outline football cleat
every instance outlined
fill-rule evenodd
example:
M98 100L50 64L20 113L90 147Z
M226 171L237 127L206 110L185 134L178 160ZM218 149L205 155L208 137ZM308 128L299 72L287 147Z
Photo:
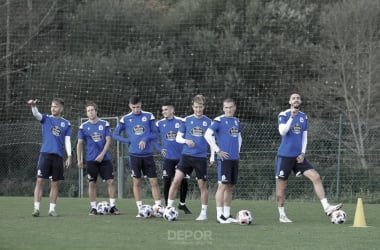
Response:
M286 215L282 215L279 217L279 221L282 223L292 223L293 221L289 219Z
M52 211L49 211L48 215L49 213L49 216L55 217L58 217L58 215L54 210L50 210Z
M200 215L195 219L198 221L203 221L207 220L207 214L205 213L200 213Z
M225 218L222 214L216 221L218 222L216 223L225 224L229 224L232 222L228 219L230 218Z
M328 205L330 206L325 209L325 213L327 216L331 216L331 214L335 211L339 210L344 206L342 205L344 204L340 203L336 205Z
M96 208L92 208L89 213L90 216L95 215L97 215L97 211Z
M33 213L32 214L33 217L39 217L40 213L41 212L37 209L34 209Z
M185 204L183 205L178 205L178 209L183 210L185 214L192 214L192 212L188 209L186 205Z
M115 207L117 206L113 206L112 208L111 206L110 213L116 215L120 215L120 211Z

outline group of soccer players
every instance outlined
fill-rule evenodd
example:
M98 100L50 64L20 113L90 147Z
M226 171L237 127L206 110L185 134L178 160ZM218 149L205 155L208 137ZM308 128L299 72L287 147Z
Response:
M120 211L116 207L114 180L114 171L111 161L109 150L112 138L128 145L129 165L133 182L133 191L139 216L139 211L143 204L141 192L142 178L147 177L150 183L155 205L161 205L160 188L158 184L156 167L153 155L154 149L158 150L163 157L163 173L165 206L173 208L178 189L180 192L180 202L178 207L187 214L191 213L185 203L188 186L188 180L194 170L201 197L201 211L196 220L200 221L207 220L208 194L207 182L209 166L215 164L215 153L217 157L218 188L215 196L217 216L216 221L222 224L237 222L231 215L231 206L234 187L238 181L239 155L242 142L240 120L235 117L236 103L232 98L223 99L223 113L212 120L203 114L205 107L205 97L197 94L192 101L193 114L183 118L176 117L173 103L163 103L162 108L163 119L157 121L152 113L142 110L142 99L136 95L129 99L130 113L123 116L112 134L109 122L98 118L98 106L93 102L88 102L85 107L88 120L80 125L77 146L77 162L79 169L84 167L83 153L85 150L85 161L89 183L90 215L96 215L96 183L98 175L107 182L111 214L119 215ZM307 139L307 116L299 110L301 99L299 94L293 93L289 99L290 109L280 113L278 118L279 130L282 140L278 151L276 172L277 186L277 202L281 223L293 222L285 215L284 202L285 192L289 175L293 171L299 176L305 176L311 180L316 194L320 200L325 212L329 216L332 212L341 208L343 204L331 205L327 202L319 175L305 158ZM38 100L29 100L33 115L41 123L43 140L37 167L37 178L34 194L34 209L32 215L36 217L40 216L40 203L42 195L42 184L45 179L51 179L49 216L58 216L55 210L59 183L63 180L64 164L67 168L72 164L71 147L71 123L62 117L64 102L59 98L53 98L51 105L51 115L41 114L36 105ZM63 162L63 147L67 152L67 161Z

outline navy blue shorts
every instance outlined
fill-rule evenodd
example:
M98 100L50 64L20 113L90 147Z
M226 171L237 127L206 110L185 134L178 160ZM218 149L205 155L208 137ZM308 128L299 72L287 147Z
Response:
M239 165L239 161L237 160L219 160L217 161L218 171L218 183L226 184L230 184L234 185L237 184L238 179Z
M170 178L170 179L174 178L175 172L176 169L179 162L179 160L175 160L164 158L163 161L163 172L162 174L163 178Z
M153 156L135 157L137 156L131 155L129 157L129 164L131 172L131 176L135 178L141 178L142 174L144 175L142 176L146 176L149 178L157 178L157 174L156 167Z
M96 182L97 180L98 174L104 180L114 179L114 173L112 161L108 160L106 161L99 162L95 161L87 161L86 166L87 164L87 178L89 182L93 181Z
M208 165L207 158L195 157L187 155L182 155L179 163L177 169L184 173L186 175L191 176L193 170L195 169L195 172L197 180L204 179L202 180L207 181L208 171Z
M64 168L63 159L61 156L54 154L44 153L40 153L38 162L37 171L37 177L45 179L50 179L54 181L64 180Z
M298 176L302 175L305 171L310 169L314 169L312 165L305 159L304 159L303 163L297 163L296 157L288 158L290 157L285 157L277 156L276 177L278 179L288 180L290 174L292 171Z

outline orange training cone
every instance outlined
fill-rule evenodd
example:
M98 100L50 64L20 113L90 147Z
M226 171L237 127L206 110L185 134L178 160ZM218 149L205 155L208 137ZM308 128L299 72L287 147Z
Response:
M354 220L353 227L367 227L366 221L365 218L363 206L362 199L358 197L357 204Z

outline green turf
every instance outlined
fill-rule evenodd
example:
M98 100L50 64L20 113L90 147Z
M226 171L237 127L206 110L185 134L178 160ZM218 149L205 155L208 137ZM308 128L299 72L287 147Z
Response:
M204 222L194 221L200 209L200 204L198 200L188 200L188 207L193 211L193 215L185 215L180 211L179 220L174 222L166 222L159 218L143 219L135 217L137 211L134 201L129 199L118 200L117 206L123 214L119 216L88 216L88 199L59 198L57 208L60 218L47 217L48 199L44 196L41 206L41 216L37 218L31 217L33 201L32 197L0 197L1 210L0 221L0 249L47 249L51 250L60 249L169 249L279 249L380 249L380 230L379 205L369 204L364 204L364 211L368 228L362 228L352 227L355 212L356 204L344 204L344 209L349 217L346 223L342 225L332 225L322 211L321 206L318 202L287 202L287 215L295 222L291 224L279 224L277 210L274 201L253 201L233 200L233 207L234 214L241 209L247 209L252 212L254 219L253 225L243 226L236 224L228 224L220 225L215 222L215 202L211 200L209 206L209 220Z

